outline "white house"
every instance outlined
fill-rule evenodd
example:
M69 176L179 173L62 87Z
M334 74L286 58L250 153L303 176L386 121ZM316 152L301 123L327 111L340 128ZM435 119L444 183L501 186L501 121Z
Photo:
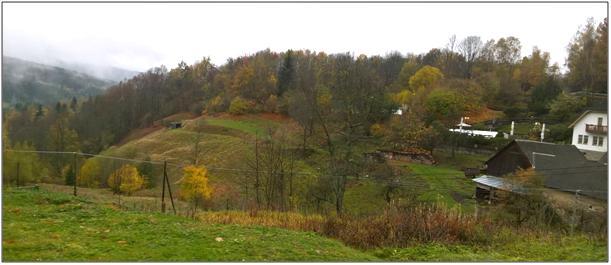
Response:
M608 151L608 115L604 112L587 110L569 126L569 128L573 127L572 145L574 145L579 149L583 151L606 152Z

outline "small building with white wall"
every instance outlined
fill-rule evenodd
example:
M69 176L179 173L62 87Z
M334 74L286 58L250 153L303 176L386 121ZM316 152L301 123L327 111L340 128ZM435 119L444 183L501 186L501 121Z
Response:
M604 153L608 151L608 115L604 112L587 110L568 127L573 128L573 132L571 144L583 151L587 151Z

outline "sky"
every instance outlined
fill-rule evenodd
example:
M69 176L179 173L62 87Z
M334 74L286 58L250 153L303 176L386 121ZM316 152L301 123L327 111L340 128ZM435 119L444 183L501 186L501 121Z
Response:
M157 3L62 3L3 3L3 54L44 63L60 60L67 62L116 67L132 70L143 71L163 64L173 69L181 60L191 64L208 56L217 66L225 63L228 58L251 54L267 48L278 52L290 49L306 49L331 53L350 52L356 55L384 55L393 51L403 53L425 53L433 48L443 48L454 33L459 41L469 35L480 36L483 41L510 36L519 38L522 45L522 56L529 55L534 46L551 54L551 62L563 66L567 55L566 46L591 16L597 24L607 16L607 3L479 3L425 4L417 3L369 4L362 3L326 4L270 3L226 4L199 3L179 4Z

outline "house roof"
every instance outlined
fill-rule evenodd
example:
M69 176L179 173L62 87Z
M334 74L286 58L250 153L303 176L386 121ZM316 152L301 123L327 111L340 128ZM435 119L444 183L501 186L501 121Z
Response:
M591 110L587 110L579 116L575 121L568 126L568 128L572 128L574 126L584 117L588 114L591 113L596 113L607 114L606 112Z
M608 153L604 152L593 151L589 150L581 149L580 150L584 155L586 159L593 161L599 161L605 157L604 159L605 161L607 160L605 156Z
M510 146L516 144L524 155L537 172L545 176L544 186L570 192L574 192L580 189L580 194L584 194L592 197L607 200L608 181L607 166L597 161L591 161L586 159L579 149L572 145L564 145L549 143L545 143L527 140L514 140L487 161L487 162L494 158Z
M604 152L606 153L598 160L598 162L606 165L607 163L608 165L608 152Z
M554 159L545 157L537 162L539 166L535 170L545 176L544 183L545 186L569 192L574 192L578 191L581 194L600 199L607 200L608 186L608 167L598 162L586 160L580 161L565 165L561 167L552 161Z
M472 179L473 182L498 189L517 193L524 194L526 191L521 185L514 183L510 180L498 177L486 175L483 175L476 178Z
M567 162L584 160L583 154L574 145L562 145L550 143L519 139L515 139L500 150L485 162L488 162L511 146L517 144L519 148L529 161L531 165L535 164L535 167L537 167L536 161L541 157L552 155L558 158L554 160L559 165L565 165ZM535 153L535 158L533 161L533 153Z

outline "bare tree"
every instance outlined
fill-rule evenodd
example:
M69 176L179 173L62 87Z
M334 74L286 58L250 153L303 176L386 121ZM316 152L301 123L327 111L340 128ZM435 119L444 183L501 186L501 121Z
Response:
M477 36L469 36L462 40L458 47L459 52L463 55L467 63L467 77L470 78L471 76L471 69L473 64L479 56L483 46L481 39Z

